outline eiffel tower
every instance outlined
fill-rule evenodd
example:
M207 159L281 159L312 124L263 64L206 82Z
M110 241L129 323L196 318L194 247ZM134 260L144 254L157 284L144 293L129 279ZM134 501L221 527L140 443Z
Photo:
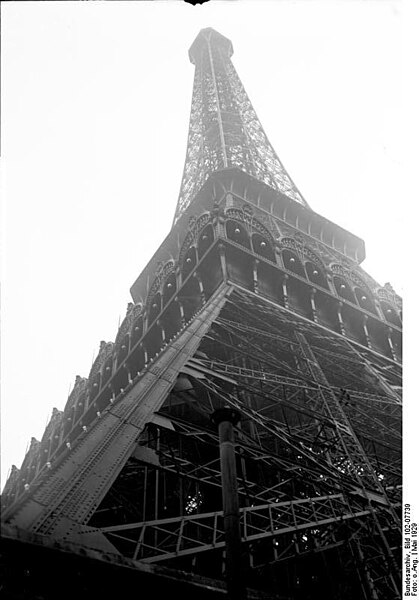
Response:
M40 442L33 438L20 469L13 467L2 494L3 591L6 598L106 598L121 592L121 582L130 589L152 587L154 595L182 593L185 598L206 597L348 600L385 600L401 598L401 300L388 283L383 288L359 266L365 257L364 241L311 210L272 148L232 63L232 42L211 28L201 30L188 52L195 71L186 160L172 229L131 288L132 300L114 342L103 342L87 378L78 377L63 411L55 410ZM225 588L228 575L227 515L223 518L223 495L236 501L241 589ZM231 491L227 490L220 458L220 418L234 437ZM62 579L58 591L51 573Z

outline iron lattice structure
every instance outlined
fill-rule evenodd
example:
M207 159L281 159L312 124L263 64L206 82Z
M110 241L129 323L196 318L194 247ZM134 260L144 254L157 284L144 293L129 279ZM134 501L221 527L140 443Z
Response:
M189 51L189 59L195 66L195 71L186 160L174 222L182 215L212 172L234 166L244 171L303 205L308 206L278 158L266 135L230 58L233 53L232 42L212 29L202 30Z
M301 197L270 146L231 63L231 42L212 30L202 30L189 52L196 69L187 157L173 229L131 289L133 299L114 342L103 343L88 378L78 377L63 412L55 410L40 443L33 439L21 468L13 468L3 493L5 540L31 534L35 543L70 548L72 552L136 569L164 567L189 581L218 581L224 578L225 558L218 437L210 417L216 409L227 405L243 415L236 429L236 450L245 584L260 597L265 593L281 599L385 600L401 598L400 582L401 422L401 301L389 284L381 288L359 265L364 257L363 241L312 211Z

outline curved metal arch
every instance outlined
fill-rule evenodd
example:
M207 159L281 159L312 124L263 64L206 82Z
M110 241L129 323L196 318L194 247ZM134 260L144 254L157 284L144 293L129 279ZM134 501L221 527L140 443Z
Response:
M202 213L199 218L194 217L196 216L191 216L189 220L189 230L182 244L181 248L179 252L178 260L178 264L182 265L186 254L191 246L197 244L198 238L200 233L211 220L212 218L212 212L207 211Z
M175 271L172 271L165 279L162 283L161 287L161 291L162 303L164 307L170 299L177 293L177 279Z
M53 408L52 414L41 439L41 443L45 442L50 437L53 432L61 423L64 412L57 409L58 408ZM32 440L36 441L34 437L31 440L31 446L28 452L32 451L31 450L32 444Z
M295 249L287 247L281 248L281 260L284 267L309 281L304 265L303 260L302 262L300 254ZM298 262L297 264L292 266L288 265L288 261L285 260L284 255L285 251L289 253L294 254ZM289 261L296 260L292 256Z
M254 233L258 233L267 238L274 248L276 241L274 236L267 226L262 223L259 219L254 216L253 209L247 205L243 207L230 207L225 210L225 219L243 222L250 236Z
M379 302L382 313L386 322L391 323L396 326L401 327L402 323L401 316L400 316L398 307L384 299L380 299Z
M160 313L162 306L162 294L160 290L156 291L153 295L149 297L147 301L145 314L147 319L147 328L149 327L150 323L150 315L153 309L153 301L155 301L157 297L160 305L158 313L159 311Z
M337 264L334 264L330 265L329 270L334 278L334 276L336 276L341 277L341 278L346 280L350 284L351 290L354 284L354 283L351 277L350 276L350 272L341 265L336 263Z
M122 342L116 349L115 347L115 352L116 364L119 365L122 363L125 358L129 353L130 347L130 331L127 331L121 341ZM121 352L123 356L122 360L121 358Z
M323 271L325 276L327 272L327 268L322 259L310 248L301 240L297 237L284 237L279 240L279 244L281 248L281 250L286 248L295 251L303 265L309 261L313 263Z
M68 412L73 405L77 402L82 393L87 391L88 383L88 379L76 375L76 380L73 388L69 396L64 409L64 412Z
M159 270L153 282L150 287L146 298L145 307L145 311L148 311L150 307L150 303L157 293L161 293L162 286L169 275L173 273L176 269L176 265L174 260L170 260L160 266Z
M369 294L374 298L374 293L371 289L369 285L361 276L352 269L346 268L340 264L336 263L331 264L329 268L333 275L339 276L347 280L351 285L352 291L355 287L359 287Z
M108 342L100 341L100 347L99 352L93 364L88 377L89 382L92 381L95 376L101 371L104 364L107 360L113 353L114 343L112 342Z
M141 338L144 333L145 321L145 311L142 310L133 320L130 330L130 335L132 340L136 335L137 337L136 343ZM137 330L135 329L139 327L138 323L141 323L141 334L136 333Z
M214 225L210 222L205 225L205 226L199 233L196 244L198 257L198 261L213 243L215 239L215 234Z
M310 262L314 264L318 267L323 271L324 275L326 275L327 270L325 265L320 257L314 252L309 248L306 246L303 247L304 265L306 262Z
M389 283L385 283L384 287L379 287L375 292L375 296L380 302L384 301L389 303L394 308L398 311L402 308L402 300L397 294Z
M244 230L245 235L248 240L250 246L251 234L248 228L243 220L240 220L230 215L226 215L224 226L226 237L228 237L227 232L227 226L229 223L236 224L236 226L241 226Z
M365 294L366 298L370 300L372 302L374 302L374 298L375 296L372 291L368 288L365 288L365 286L360 286L355 284L353 287L353 291L357 297L357 294L356 290L358 290L363 294Z
M102 374L101 383L102 381L102 386L106 384L111 378L113 373L114 358L115 356L113 351L112 353L106 360L103 364L101 374Z
M140 303L138 304L128 303L127 312L126 316L119 328L115 341L113 345L111 354L107 356L106 362L105 360L103 364L104 366L111 356L114 360L117 360L124 340L127 335L130 339L131 335L132 327L139 315L143 313L144 309L143 305Z
M276 241L271 231L263 224L256 217L252 216L251 225L251 235L257 233L262 236L267 238L271 244L273 249L275 248Z
M118 351L119 347L124 337L129 331L131 327L134 316L133 317L134 309L135 305L130 302L127 306L126 316L120 325L115 339L113 351L115 355Z
M97 395L102 386L102 371L98 371L91 380L90 378L89 381L89 387L88 385L89 392L89 396L90 400L93 400Z
M198 261L198 250L196 245L192 244L188 249L180 266L180 271L182 283L183 283L185 279L190 273L196 265Z

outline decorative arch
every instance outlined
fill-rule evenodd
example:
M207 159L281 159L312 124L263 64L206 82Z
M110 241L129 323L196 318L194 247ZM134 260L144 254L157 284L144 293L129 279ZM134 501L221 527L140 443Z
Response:
M23 460L20 470L22 474L25 474L25 482L30 483L35 476L36 470L37 467L42 458L41 455L41 442L32 437L29 449ZM52 437L51 447L54 442L54 437ZM3 496L6 490L6 486L2 495Z
M91 400L96 396L101 388L101 373L99 370L94 376L91 380L89 378L89 396Z
M144 322L143 316L141 313L136 319L133 324L131 331L131 346L133 347L141 338L143 334Z
M334 276L334 281L336 290L339 295L344 298L355 304L357 304L362 308L376 314L376 309L374 301L374 295L366 281L355 270L350 268L351 265L333 264L330 268ZM344 284L345 288L340 287ZM341 291L336 286L338 285Z
M282 257L283 263L285 268L294 273L302 277L306 278L306 275L303 264L300 259L296 252L285 247L282 251Z
M387 282L382 288L378 288L376 292L376 296L377 296L380 302L383 301L387 303L392 307L393 307L396 312L400 312L402 308L402 301L400 297L396 293L390 283Z
M151 301L155 298L157 293L161 293L162 287L165 281L175 270L175 263L172 259L165 263L160 263L157 270L157 275L149 289L146 301L146 307L148 311Z
M244 223L234 219L228 219L225 224L226 230L226 234L227 238L236 243L246 248L251 249L250 237L247 229Z
M184 262L185 257L189 250L190 246L197 246L199 236L200 232L204 229L211 219L211 214L208 212L204 213L198 218L191 216L189 220L189 230L185 238L180 251L178 259L180 265Z
M166 279L162 287L162 293L163 305L164 307L173 296L176 292L177 288L176 279L176 274L172 271Z
M254 232L251 237L251 242L254 252L262 256L268 260L275 263L276 262L274 246L271 242L267 236L263 236L258 232Z
M297 234L293 237L285 237L281 239L280 243L281 247L290 249L296 253L303 264L308 261L315 265L315 268L320 268L324 274L326 268L323 262L317 254L310 248L306 245L303 236Z
M88 379L80 377L81 376L77 375L73 389L70 394L65 406L64 413L66 413L71 410L71 409L77 402L81 394L87 390L88 383Z
M311 260L307 260L304 265L304 266L308 280L315 284L320 286L329 291L329 287L325 273L322 267L315 263Z
M311 282L329 291L329 286L326 274L326 268L323 262L315 252L314 252L305 244L303 236L297 234L293 237L285 237L281 239L280 244L282 248L282 256L285 267Z
M104 364L113 353L114 345L112 342L101 341L98 355L95 360L90 371L88 379L91 383L97 375L101 372Z
M348 266L340 264L332 264L330 268L333 274L338 275L343 278L351 282L352 287L357 286L364 289L368 294L373 295L369 285L360 274L348 265Z
M285 237L280 240L280 246L282 251L286 249L292 252L297 256L301 263L303 262L303 253L302 251L303 247L303 243L297 243L297 240L295 238Z
M42 437L40 442L45 442L49 439L56 428L61 422L63 413L54 407L49 421L45 429ZM34 437L32 439L36 441Z
M244 224L250 234L250 225L252 218L252 209L246 205L245 210L241 208L237 207L229 208L225 210L225 218L230 219L244 223Z
M87 393L83 392L79 397L75 409L75 421L77 422L78 420L84 412L86 407L86 403Z
M120 346L118 349L117 356L117 367L119 367L123 362L127 356L129 352L130 344L130 337L128 332L124 337Z
M143 307L141 303L135 304L129 302L127 308L126 315L118 330L113 349L114 353L118 353L119 349L126 334L129 333L133 323L137 316L143 311Z
M162 304L161 294L158 291L154 296L150 298L147 309L148 313L148 324L152 323L159 314L161 312Z
M377 313L375 305L373 298L371 294L368 290L363 287L355 286L353 290L357 301L360 307L370 312L375 314Z
M197 242L198 260L202 259L201 258L212 244L214 241L214 230L212 225L208 224L202 231L199 237Z
M250 238L254 233L258 233L262 237L266 239L269 244L273 247L275 246L275 239L271 231L253 215L253 207L246 204L241 208L236 207L227 209L225 212L226 220L231 219L243 224Z
M303 245L300 251L303 257L303 261L306 262L306 261L310 262L317 267L323 270L324 272L325 268L325 267L321 259L310 249L307 246Z
M225 212L225 229L227 238L242 246L252 250L257 254L276 264L275 247L275 240L270 230L253 215L253 207L246 204L241 208L237 207L228 208Z
M347 279L336 274L333 278L333 282L337 295L343 299L348 301L356 305L356 300L350 284Z
M387 322L392 324L400 328L401 328L402 324L400 317L395 307L390 304L391 303L384 301L380 301L380 305L383 311L384 317Z
M182 281L184 281L195 267L197 263L197 252L195 246L191 246L186 254L185 254L183 262L181 266L181 273Z
M253 216L251 220L251 230L253 233L257 233L268 240L271 245L274 246L275 244L275 239L271 231L257 219Z
M103 366L102 373L102 386L109 381L112 375L113 365L113 355L106 360L106 361Z

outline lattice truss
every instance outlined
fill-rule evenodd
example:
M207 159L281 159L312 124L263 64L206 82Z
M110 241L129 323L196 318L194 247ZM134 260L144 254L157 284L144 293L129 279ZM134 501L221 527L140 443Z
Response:
M186 209L211 173L218 170L230 167L237 167L301 204L308 206L275 153L265 133L240 79L230 59L229 46L222 42L227 39L212 30L204 30L199 34L203 39L199 55L194 61L196 66L193 90L186 158L179 197L175 215L175 222Z
M222 576L224 543L217 433L209 418L214 410L226 404L239 410L243 418L236 431L243 548L248 586L271 586L286 597L323 598L399 598L400 496L401 472L401 402L396 392L400 384L400 365L367 351L362 355L351 343L236 289L216 319L161 408L157 419L139 435L137 448L88 524L98 528L122 554L143 562L156 563L218 577Z

